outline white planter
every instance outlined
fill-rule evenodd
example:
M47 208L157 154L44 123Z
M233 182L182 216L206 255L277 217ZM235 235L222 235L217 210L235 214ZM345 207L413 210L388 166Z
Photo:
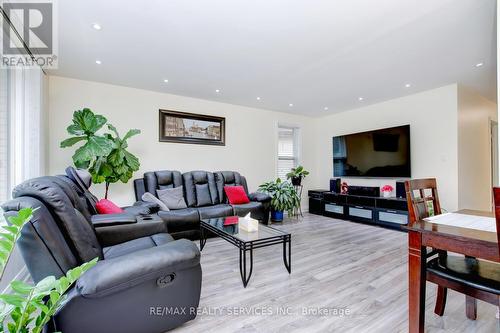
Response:
M383 193L383 197L386 198L387 198L391 197L392 193L392 190L391 192L385 191L386 192L381 192Z

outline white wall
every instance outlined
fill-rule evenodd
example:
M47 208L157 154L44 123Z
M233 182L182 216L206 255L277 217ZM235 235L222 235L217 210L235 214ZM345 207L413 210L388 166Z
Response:
M110 123L114 124L122 134L130 128L139 128L143 133L129 140L129 150L140 158L141 168L134 178L141 177L144 172L165 169L178 170L182 172L193 170L235 170L246 176L250 190L256 190L259 183L276 178L277 126L280 122L300 127L302 141L301 162L307 170L312 167L313 155L309 147L313 146L312 118L185 97L87 81L51 76L49 80L50 135L49 140L49 174L62 174L65 167L72 164L71 158L74 148L61 149L58 144L68 136L65 128L70 124L73 111L87 107L91 108L94 112L105 115ZM226 117L226 146L214 146L158 142L158 117L159 109L165 109L220 116ZM132 183L125 184L117 183L110 186L110 199L121 205L131 204L134 200ZM103 193L103 185L97 185L93 190L100 197ZM307 200L303 200L303 207L307 210ZM304 184L307 188L312 176Z
M437 177L442 206L450 212L459 208L489 209L490 198L488 193L491 183L488 118L496 118L492 111L495 104L455 84L376 104L320 118L313 118L136 89L87 81L51 76L49 80L50 135L49 140L49 174L62 173L66 166L72 164L71 157L74 149L60 149L58 143L68 136L65 129L70 122L74 110L89 107L97 113L103 114L122 132L130 128L139 128L143 132L130 140L130 151L140 157L141 169L134 177L139 177L146 171L165 169L185 171L198 169L214 171L219 170L237 170L247 177L250 189L254 191L261 182L275 178L276 170L277 124L298 125L301 129L301 163L312 173L305 181L303 208L307 210L307 188L328 188L332 172L332 136L409 124L411 128L412 178ZM167 109L222 116L226 117L226 146L213 146L167 143L158 142L158 109ZM122 205L129 204L134 201L132 184L111 184L110 198ZM395 179L346 178L347 184L381 186L387 184L395 185ZM98 184L93 191L102 196L103 186Z
M457 115L457 85L451 85L396 99L336 114L316 120L317 133L315 153L317 157L315 167L312 171L318 176L314 185L322 187L328 186L328 181L332 176L333 165L332 156L332 137L345 134L409 124L411 133L411 142L412 178L437 177L442 206L448 210L456 210L458 206L458 186ZM380 186L387 184L395 185L395 179L386 179L346 178L345 181L350 185L357 185Z
M459 86L458 93L458 195L458 205L460 209L492 210L492 190L491 146L490 121L497 121L497 111L496 104L467 88Z

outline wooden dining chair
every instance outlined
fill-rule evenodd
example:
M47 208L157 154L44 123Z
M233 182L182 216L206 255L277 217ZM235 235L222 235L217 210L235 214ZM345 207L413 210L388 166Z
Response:
M465 257L452 255L448 256L446 252L433 250L427 253L426 274L426 280L438 285L436 304L434 312L441 317L445 308L448 288L464 294L466 298L466 315L469 319L476 320L477 306L477 299L479 299L498 306L500 291L500 264L469 257ZM416 179L405 182L410 222L414 223L429 216L441 214L441 209L437 189L436 179ZM498 237L500 214L500 189L494 188L495 198L497 233Z

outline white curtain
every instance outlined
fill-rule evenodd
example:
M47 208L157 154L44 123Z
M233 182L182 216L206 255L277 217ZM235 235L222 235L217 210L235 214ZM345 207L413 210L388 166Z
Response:
M10 198L12 187L27 179L42 175L45 170L45 144L44 89L44 74L40 68L2 68L0 76L1 91L0 116L0 202Z

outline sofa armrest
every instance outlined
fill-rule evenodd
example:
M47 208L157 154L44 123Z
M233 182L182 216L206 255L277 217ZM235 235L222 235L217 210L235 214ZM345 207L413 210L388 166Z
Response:
M115 214L97 214L91 216L91 221L93 226L97 228L107 226L114 226L128 224L132 224L137 223L137 219L134 215L127 213L119 213Z
M95 229L97 237L101 246L106 247L122 243L127 241L160 233L167 233L167 226L165 222L161 221L145 221L131 224L126 224L111 226L102 226Z
M148 202L141 201L137 201L131 206L121 207L124 211L133 215L144 215L156 213L159 211L159 207L157 204Z
M251 201L255 201L264 203L272 201L271 200L271 198L268 194L260 192L253 192L255 193L250 193L248 196Z
M175 280L175 272L197 266L200 262L200 253L197 246L192 242L186 239L182 239L159 246L135 252L122 256L106 260L100 261L93 267L85 273L80 278L77 282L76 287L79 292L83 297L90 298L96 298L120 292L140 284L163 277L169 277ZM168 279L163 282L168 282Z

